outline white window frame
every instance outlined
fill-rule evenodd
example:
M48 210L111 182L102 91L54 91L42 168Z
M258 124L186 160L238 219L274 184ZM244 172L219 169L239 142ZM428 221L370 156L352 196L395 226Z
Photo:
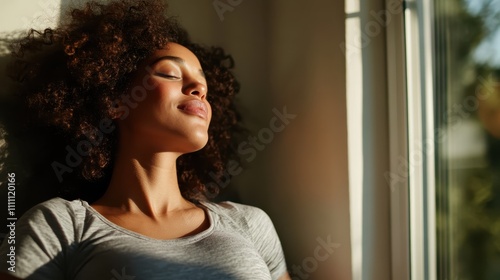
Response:
M392 279L410 279L409 221L408 178L408 171L406 167L402 165L401 159L408 159L408 139L407 126L408 128L406 85L406 69L404 28L405 24L403 11L405 6L401 5L401 11L393 15L392 22L387 27L386 43L387 47L388 96L390 167L390 173L386 174L391 190L390 202L391 216L391 273ZM391 4L392 0L386 0L386 7Z
M419 0L404 1L403 12L397 15L387 30L387 53L389 108L391 174L396 181L391 184L391 213L392 279L421 279L436 280L436 239L435 210L434 120L433 57L433 25L432 21L433 9L431 1ZM393 1L387 0L387 5Z

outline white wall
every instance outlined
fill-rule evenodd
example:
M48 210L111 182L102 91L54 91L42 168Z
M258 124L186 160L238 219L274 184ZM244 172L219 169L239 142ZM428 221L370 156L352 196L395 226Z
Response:
M351 279L351 258L349 208L349 186L348 177L345 58L339 46L345 39L345 24L344 5L342 1L315 0L311 1L262 0L244 1L219 1L225 3L239 3L226 12L222 22L213 6L213 0L171 0L172 13L177 14L196 40L209 44L221 44L234 56L236 61L236 72L242 83L241 104L244 109L244 116L249 122L255 134L269 126L273 108L281 109L286 106L289 113L297 115L282 132L276 133L273 140L261 151L233 181L242 202L259 206L270 214L282 239L289 267L300 270L293 279ZM320 256L322 241L335 243L335 247L324 257Z
M30 28L38 29L48 27L52 27L56 25L59 17L59 9L61 0L19 0L17 1L2 1L0 12L0 32L5 32L19 30L26 30Z
M31 28L38 29L43 29L47 27L55 27L59 19L59 14L60 0L21 0L17 1L3 1L0 5L0 70L2 74L4 71L6 61L5 56L7 53L7 47L4 39L13 36L12 34L18 34L21 32L25 32ZM0 75L0 81L4 86L8 81L3 75ZM2 94L2 89L0 89L0 94Z

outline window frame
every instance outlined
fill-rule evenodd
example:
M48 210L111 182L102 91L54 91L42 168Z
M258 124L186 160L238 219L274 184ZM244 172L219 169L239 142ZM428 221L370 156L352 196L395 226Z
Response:
M391 235L392 279L423 279L436 280L436 256L435 157L434 102L433 75L434 71L433 42L433 10L431 1L415 0L402 2L401 13L395 14L387 28L387 61L389 106L390 172L386 177L391 185ZM386 0L386 7L394 1Z

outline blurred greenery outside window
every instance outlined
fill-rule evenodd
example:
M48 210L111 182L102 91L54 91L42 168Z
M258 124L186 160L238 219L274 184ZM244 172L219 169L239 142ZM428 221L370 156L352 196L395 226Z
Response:
M436 196L437 280L467 280L500 279L500 0L435 0L433 21L434 31L434 72L436 151Z

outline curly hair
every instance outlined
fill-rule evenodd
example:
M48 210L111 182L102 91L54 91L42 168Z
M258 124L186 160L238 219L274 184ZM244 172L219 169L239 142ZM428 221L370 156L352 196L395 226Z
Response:
M139 65L156 51L165 47L168 42L179 43L192 51L198 58L205 73L209 92L208 98L213 110L208 143L199 151L181 156L177 161L178 179L183 196L191 200L207 199L207 193L213 195L218 189L207 189L207 183L223 175L226 161L238 159L236 143L238 136L243 131L238 113L234 104L239 85L231 71L234 65L232 57L228 55L220 47L205 47L191 42L185 30L172 18L166 16L166 5L158 0L151 1L122 0L104 4L89 2L83 8L71 10L61 27L41 31L31 30L26 36L13 45L12 52L15 58L8 68L9 76L19 83L18 95L33 115L28 117L32 128L34 124L47 134L56 135L57 140L48 144L59 148L49 150L53 168L60 166L71 147L75 150L78 144L86 141L99 144L87 146L81 161L72 168L65 166L64 180L59 180L65 193L88 200L95 200L104 192L111 173L119 135L116 130L109 133L96 133L96 129L103 120L116 119L115 101L126 92ZM87 184L75 184L75 180L81 180ZM99 188L94 187L100 182Z

